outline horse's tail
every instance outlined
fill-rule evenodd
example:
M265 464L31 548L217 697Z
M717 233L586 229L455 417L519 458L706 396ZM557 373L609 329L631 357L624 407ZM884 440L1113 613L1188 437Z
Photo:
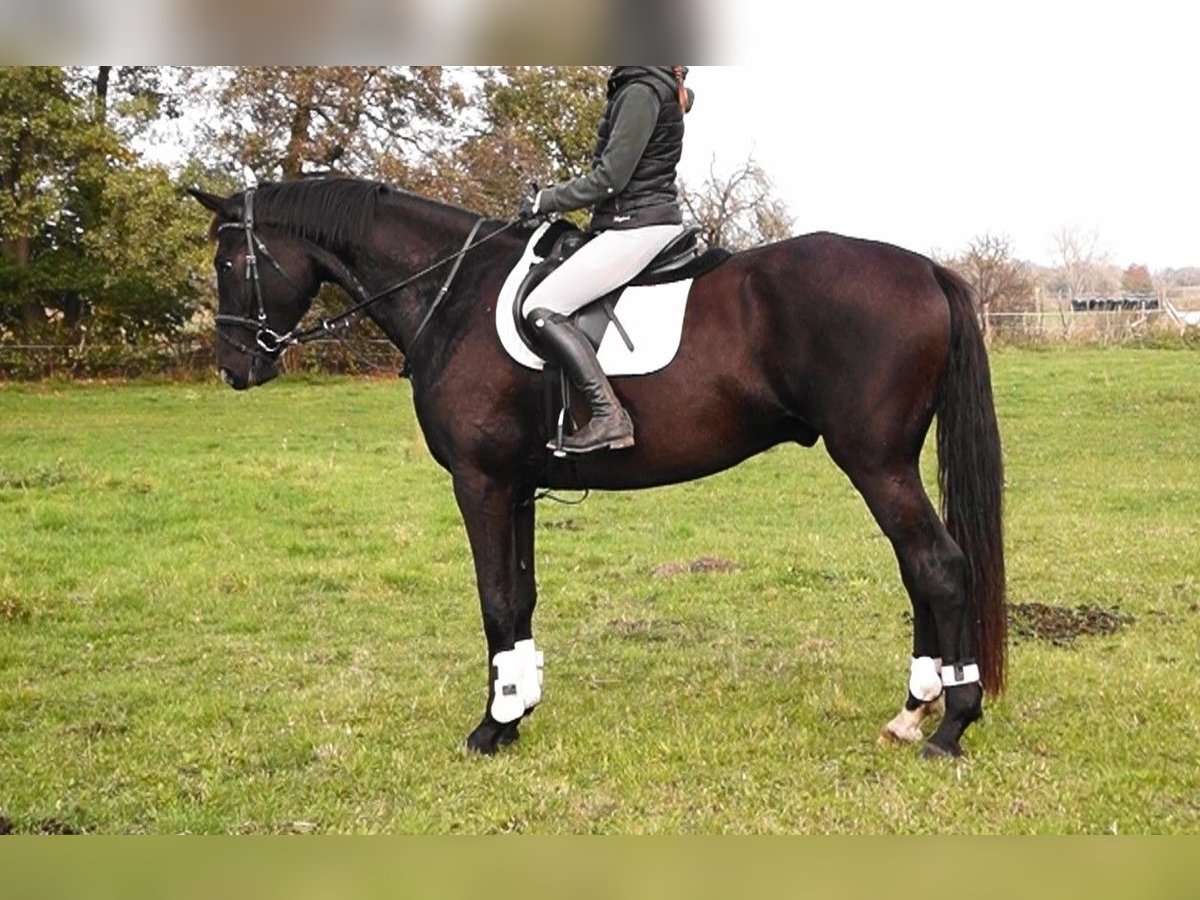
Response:
M1003 461L987 356L969 285L950 270L937 266L934 273L949 302L951 328L948 364L943 377L937 411L938 478L946 527L965 555L967 606L974 618L976 654L984 689L994 695L1003 690L1005 679L1007 620L1005 605L1005 572L1002 519Z

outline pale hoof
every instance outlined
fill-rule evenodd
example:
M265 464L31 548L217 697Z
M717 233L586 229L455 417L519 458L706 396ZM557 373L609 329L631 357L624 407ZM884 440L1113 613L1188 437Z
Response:
M881 729L878 741L882 744L912 744L919 743L924 737L919 725L919 719L914 720L915 714L905 711L898 715Z

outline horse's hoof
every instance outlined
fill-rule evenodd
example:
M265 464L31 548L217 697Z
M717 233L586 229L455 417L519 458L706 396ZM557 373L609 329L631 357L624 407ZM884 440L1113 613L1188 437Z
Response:
M922 707L915 710L903 709L881 729L878 741L882 744L915 744L920 742L924 736L920 726L925 714Z
M877 742L882 745L918 744L924 736L920 728L915 726L907 727L894 722L890 722L881 729Z
M921 753L922 758L929 760L944 759L951 759L961 757L963 754L961 747L956 744L948 748L935 744L931 739L923 747Z
M513 722L500 727L497 738L497 747L503 747L514 743L520 738L518 722Z
M505 724L500 724L492 722L483 722L466 738L466 746L469 751L489 756L495 754L500 748L513 743L519 739L518 721Z

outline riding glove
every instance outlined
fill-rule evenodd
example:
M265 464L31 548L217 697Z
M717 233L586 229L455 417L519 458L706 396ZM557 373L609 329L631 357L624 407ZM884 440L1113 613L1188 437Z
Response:
M518 220L525 221L535 218L538 214L538 204L539 194L535 194L526 195L520 202L517 215Z

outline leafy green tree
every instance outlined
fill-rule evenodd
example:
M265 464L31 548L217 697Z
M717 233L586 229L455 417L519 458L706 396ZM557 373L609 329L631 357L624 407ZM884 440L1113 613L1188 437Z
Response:
M221 116L214 129L213 145L223 158L249 167L260 178L295 179L307 174L340 170L363 176L378 175L386 158L406 160L432 153L463 101L463 93L442 67L347 66L310 67L276 66L272 67L237 67L221 71L216 91Z
M165 171L140 167L128 141L169 105L157 95L167 76L163 71L101 66L97 67L11 67L0 70L0 327L17 328L28 338L47 331L66 332L73 339L111 324L124 337L168 332L200 294L202 265L197 249L203 238L203 217L179 201Z
M67 174L71 166L86 155L90 124L69 92L64 70L58 67L0 67L0 324L19 324L27 331L45 320L43 298L62 278L63 262L55 236L71 231L70 215L65 212L70 186Z
M99 220L82 238L88 264L100 273L91 295L96 299L92 328L107 333L167 335L182 326L211 294L207 277L212 253L205 236L210 217L199 205L182 198L167 172L161 168L132 166L114 170L106 180Z
M169 66L89 66L66 68L73 95L90 100L92 121L112 127L126 142L136 137L160 118L178 118L183 112L188 93L188 80L192 71L191 67Z
M512 215L520 198L530 190L531 183L543 185L571 178L589 170L599 121L605 101L606 67L586 66L531 67L513 66L480 70L481 83L475 101L476 124L452 146L422 167L410 167L395 175L412 189L492 216L505 217Z

